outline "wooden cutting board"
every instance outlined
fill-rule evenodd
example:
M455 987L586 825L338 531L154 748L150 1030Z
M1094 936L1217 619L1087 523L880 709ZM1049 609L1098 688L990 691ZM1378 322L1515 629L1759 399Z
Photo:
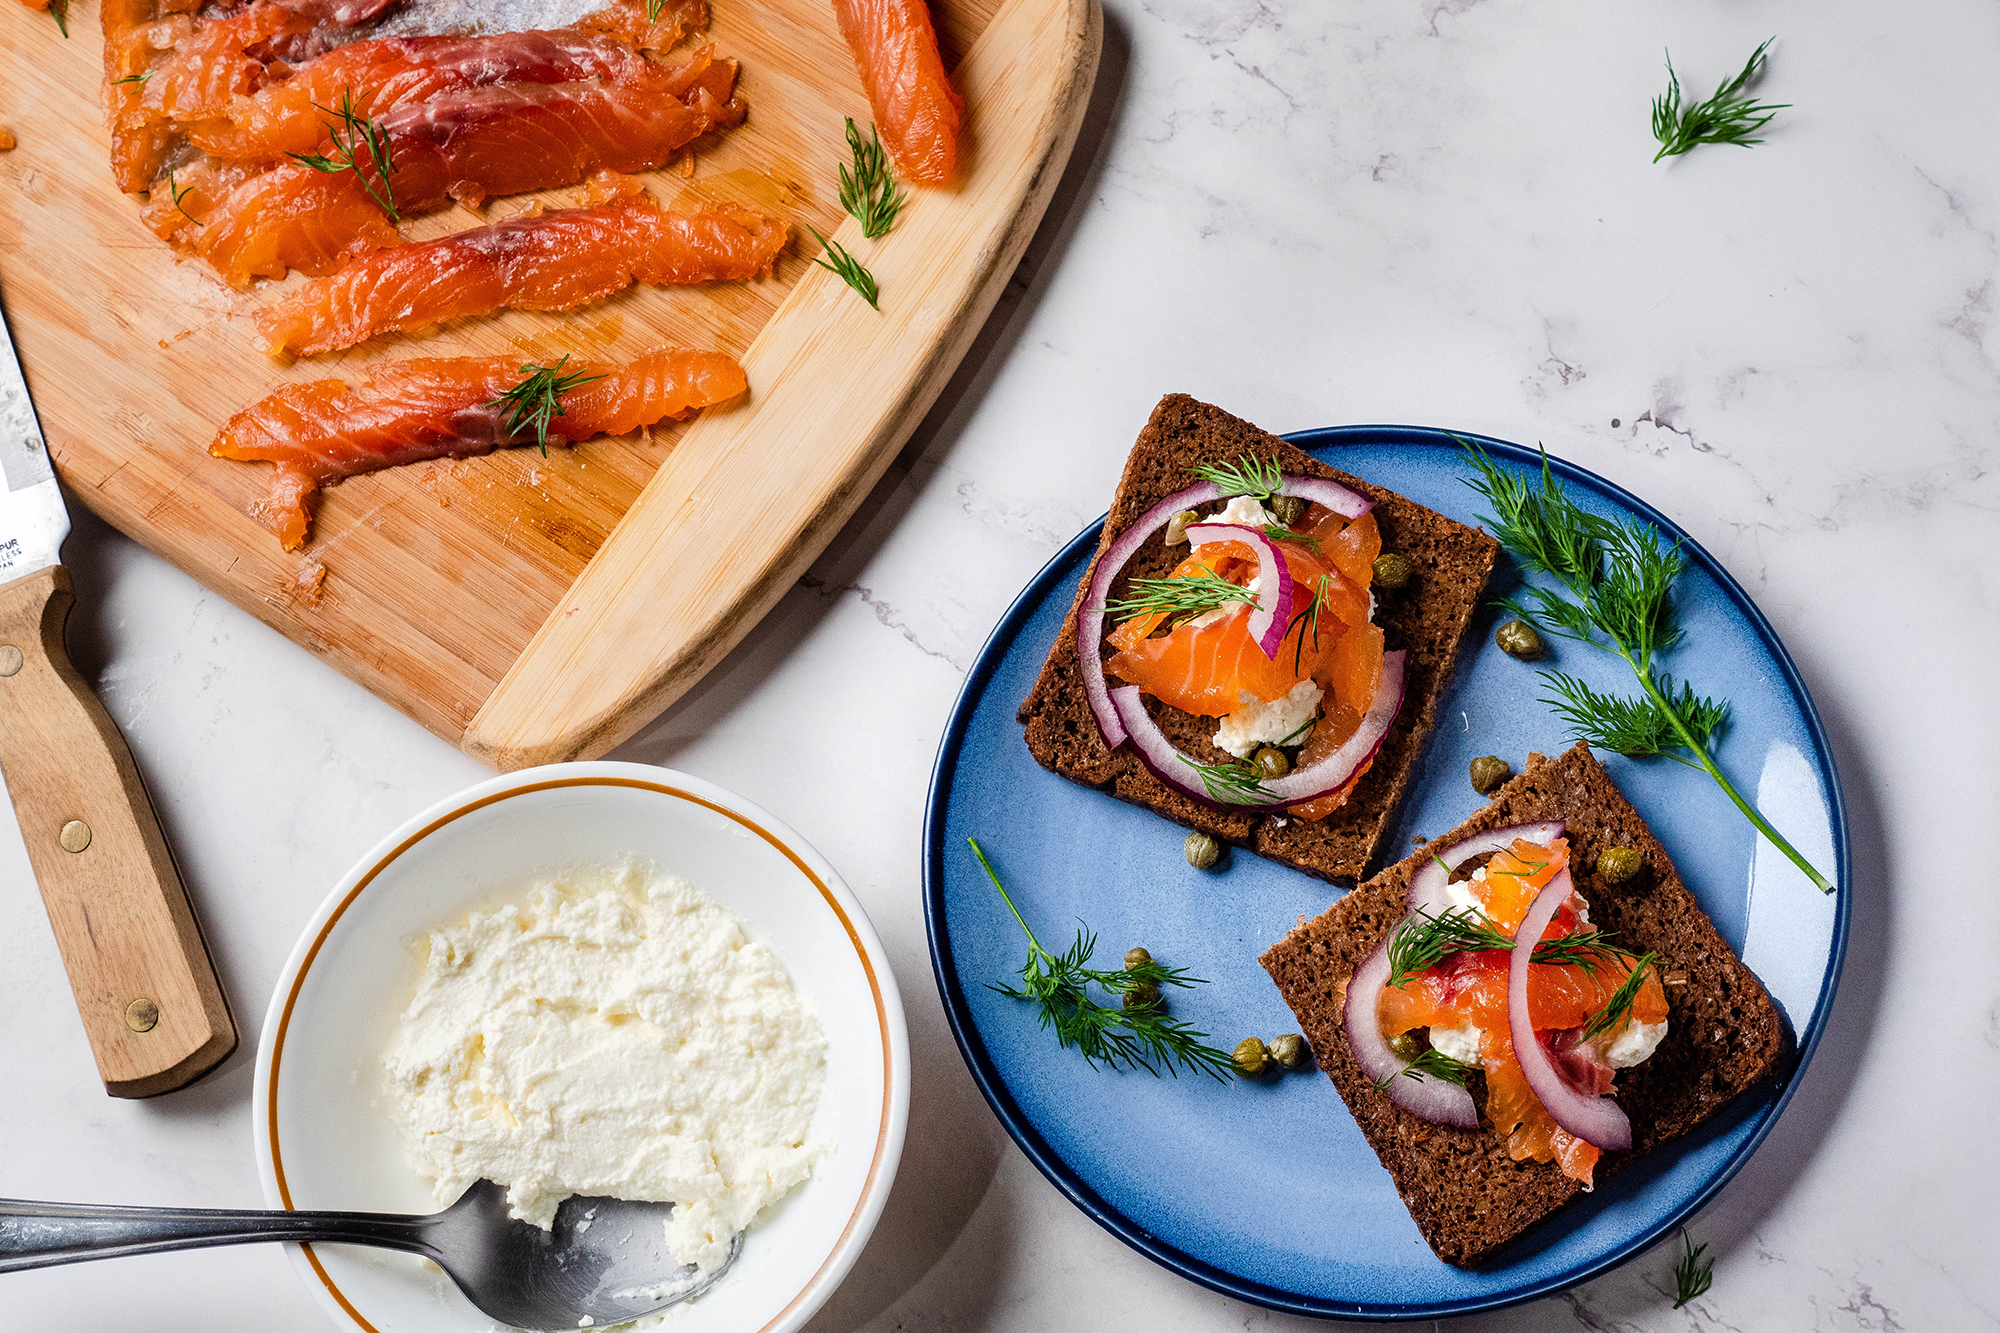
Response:
M669 207L730 200L791 219L798 236L770 280L687 289L640 288L566 316L510 311L287 366L256 349L252 316L287 286L235 293L198 262L178 263L112 183L98 94L101 48L95 0L75 0L66 42L46 15L0 0L0 122L19 142L0 158L0 293L60 474L77 498L111 523L472 754L500 769L599 755L640 728L698 680L789 588L849 516L926 412L990 311L1040 219L1074 142L1095 70L1102 21L1096 0L932 0L948 64L967 103L967 167L956 190L918 190L890 236L869 242L835 198L845 115L866 126L869 107L826 0L716 0L708 39L741 62L748 123L646 182ZM226 418L284 383L335 376L359 382L373 362L415 355L513 355L547 364L563 353L620 360L666 343L724 350L742 357L752 388L746 401L646 435L389 469L328 488L306 549L288 554L245 510L266 489L267 467L210 459L205 450ZM880 280L879 314L815 264L807 221L854 252ZM419 240L514 214L526 199L420 218L404 234ZM541 196L570 206L579 190Z

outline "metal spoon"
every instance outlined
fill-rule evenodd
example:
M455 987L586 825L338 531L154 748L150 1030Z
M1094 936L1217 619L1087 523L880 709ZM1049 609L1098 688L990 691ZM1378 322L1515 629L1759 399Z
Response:
M723 1263L706 1274L678 1263L665 1244L665 1224L675 1205L577 1196L560 1204L551 1232L509 1217L504 1187L480 1179L449 1209L427 1216L304 1211L280 1212L146 1208L0 1200L0 1272L160 1251L270 1241L360 1244L417 1253L439 1264L477 1308L503 1324L530 1330L571 1330L626 1322L702 1294L732 1266L742 1247L738 1232Z

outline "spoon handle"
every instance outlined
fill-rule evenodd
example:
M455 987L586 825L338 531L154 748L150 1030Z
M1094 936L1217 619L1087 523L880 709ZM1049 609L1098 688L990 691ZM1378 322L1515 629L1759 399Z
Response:
M0 1272L154 1252L257 1242L338 1242L384 1247L437 1257L426 1235L432 1218L363 1213L250 1211L104 1206L0 1199Z

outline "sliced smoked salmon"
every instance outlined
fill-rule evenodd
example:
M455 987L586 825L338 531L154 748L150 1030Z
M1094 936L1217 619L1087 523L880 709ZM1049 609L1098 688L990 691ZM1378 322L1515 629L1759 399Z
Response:
M924 0L832 0L841 30L855 59L880 136L902 178L921 184L942 185L951 182L957 169L964 104L946 73L931 15Z
M643 49L664 52L673 46L688 32L706 27L710 20L706 0L661 0L656 11L651 9L650 0L617 0L613 4L587 15L574 26L579 30L601 32L627 41Z
M300 288L256 319L271 351L310 355L353 346L377 335L507 308L562 311L604 298L635 282L657 285L696 283L768 275L789 234L785 222L740 209L714 205L692 213L665 212L644 195L627 195L604 204L513 219L431 241L378 251Z
M209 449L218 458L275 463L267 497L252 504L251 514L276 534L286 549L298 549L307 538L320 487L343 478L425 459L482 455L497 447L535 441L534 431L515 432L503 395L520 386L528 370L512 358L420 358L378 365L358 390L336 379L289 385L231 418ZM736 397L748 390L745 374L735 359L720 353L665 349L624 364L569 362L564 375L591 380L560 394L561 413L548 421L549 442L567 444L601 435L618 435Z

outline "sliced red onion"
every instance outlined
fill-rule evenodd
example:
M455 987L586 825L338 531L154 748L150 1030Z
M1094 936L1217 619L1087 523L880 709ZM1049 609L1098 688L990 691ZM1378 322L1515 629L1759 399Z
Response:
M1262 813L1277 812L1339 791L1377 753L1398 712L1403 698L1405 653L1400 650L1384 654L1381 682L1375 696L1356 731L1342 746L1313 764L1295 770L1283 778L1261 781L1269 800L1231 800L1212 796L1194 764L1177 750L1145 710L1140 689L1131 685L1109 690L1109 699L1125 734L1147 768L1174 789L1199 802L1220 809Z
M1249 546L1257 558L1259 587L1256 602L1251 608L1247 628L1252 639L1267 658L1275 660L1289 629L1296 600L1294 583L1288 566L1274 542L1259 529L1246 525L1208 522L1188 526L1184 531L1194 547L1229 541Z
M1351 521L1360 518L1372 510L1373 502L1337 482L1323 479L1285 475L1279 493L1301 497L1316 502Z
M1174 515L1193 506L1220 498L1222 489L1213 482L1203 482L1162 499L1126 529L1099 555L1079 613L1077 647L1086 696L1107 748L1114 749L1127 738L1125 730L1109 700L1103 667L1102 645L1106 605L1113 580L1150 536L1166 526Z
M1443 849L1433 848L1412 876L1408 892L1408 904L1412 911L1425 910L1435 917L1453 905L1447 889L1449 872L1473 857L1509 848L1517 838L1545 846L1565 832L1563 821L1548 822L1510 826L1474 835Z
M1395 1104L1427 1121L1477 1129L1479 1115L1469 1092L1464 1088L1431 1075L1403 1076L1410 1063L1394 1055L1381 1031L1378 1003L1391 973L1386 940L1357 968L1348 985L1342 1023L1351 1050L1365 1075L1378 1085L1388 1080L1384 1090Z
M1632 1142L1631 1124L1625 1113L1610 1099L1579 1091L1563 1078L1549 1052L1536 1035L1529 1013L1528 987L1533 950L1559 908L1575 890L1567 866L1540 890L1518 931L1510 960L1508 1002L1509 1032L1516 1057L1530 1087L1557 1124L1570 1133L1605 1151L1629 1148Z

